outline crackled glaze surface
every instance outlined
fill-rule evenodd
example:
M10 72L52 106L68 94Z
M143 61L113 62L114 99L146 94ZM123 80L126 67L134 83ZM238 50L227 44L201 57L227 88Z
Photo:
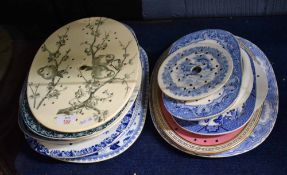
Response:
M50 129L61 132L79 132L91 129L101 125L116 115L126 104L135 88L140 68L139 53L137 42L132 32L124 25L111 19L94 17L78 20L68 24L59 29L50 36L41 47L37 53L31 66L28 78L27 93L28 101L31 111L39 123Z

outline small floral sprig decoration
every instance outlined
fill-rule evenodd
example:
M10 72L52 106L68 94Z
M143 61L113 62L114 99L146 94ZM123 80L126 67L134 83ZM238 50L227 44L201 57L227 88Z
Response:
M69 66L68 64L64 69L62 66L63 63L67 61L70 57L69 54L71 50L72 49L68 49L64 51L62 51L62 47L66 45L66 41L68 40L68 34L69 28L68 26L65 30L64 34L60 35L58 35L58 41L55 43L57 47L55 51L50 50L46 45L47 44L43 44L41 48L42 52L47 52L48 54L47 60L47 64L37 70L37 74L42 78L48 81L47 86L47 92L40 100L37 105L37 99L40 98L41 94L37 92L40 84L35 84L32 82L28 83L29 88L31 91L32 95L29 97L33 99L33 107L37 109L39 109L42 105L46 99L50 99L54 98L58 99L60 92L66 89L66 87L65 87L61 89L57 86L62 78L68 73L67 69Z

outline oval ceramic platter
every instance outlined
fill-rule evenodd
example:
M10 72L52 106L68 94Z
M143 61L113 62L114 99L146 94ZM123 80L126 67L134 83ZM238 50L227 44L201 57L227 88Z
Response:
M187 147L182 147L182 141L179 145L179 142L175 142L174 139L169 139L172 138L164 134L163 129L159 127L156 121L156 117L153 112L152 115L154 123L162 137L173 146L178 149L187 153L199 156L214 158L227 157L238 155L249 151L255 148L261 144L268 136L271 132L274 126L277 117L278 109L278 101L279 103L278 94L278 89L275 75L271 65L265 55L257 46L250 42L242 38L238 38L240 44L255 61L256 62L263 67L268 79L268 93L262 107L262 112L260 116L259 121L253 130L251 130L251 134L238 146L221 153L215 154L209 154L209 155L197 153L186 148ZM253 117L248 124L244 129L255 119Z
M163 60L165 55L163 55L155 67L152 76L151 82L154 82L151 84L150 105L150 109L152 118L155 126L158 131L163 138L169 143L183 151L188 150L190 153L204 155L217 154L231 149L237 146L245 140L250 134L259 121L260 116L261 108L256 111L248 123L241 132L232 139L224 143L215 145L203 145L195 144L185 139L180 136L175 132L173 130L166 121L163 113L160 106L160 102L162 98L160 89L157 83L157 73L159 66Z
M32 149L44 155L59 159L63 161L67 161L81 163L88 163L102 161L113 157L118 155L126 150L130 146L135 142L141 131L144 125L147 108L148 77L148 59L144 51L142 49L141 53L143 56L142 60L144 72L142 85L141 89L134 106L133 107L120 123L120 125L109 130L98 137L84 142L72 145L51 145L51 143L39 141L30 137L27 137L29 145L33 148Z
M183 100L194 100L202 98L211 94L218 90L226 83L233 71L233 67L239 67L241 70L240 57L240 53L238 45L233 35L228 32L220 30L214 30L205 30L192 33L178 40L176 43L181 42L188 42L188 44L183 44L172 52L161 65L158 74L158 82L160 87L163 92L174 99ZM239 61L239 66L234 64ZM173 45L172 47L178 47Z
M250 94L253 86L253 80L252 71L251 64L249 59L246 59L245 61L242 59L248 58L248 56L246 52L240 48L242 60L243 62L242 69L243 74L242 79L242 83L241 88L239 92L239 94L235 101L233 106L230 108L234 108L234 107L239 105L246 101ZM189 105L203 105L208 103L211 101L215 100L215 99L220 97L220 96L223 92L224 88L222 88L216 92L215 93L203 98L197 100L191 101L186 101L186 104Z
M31 137L42 140L49 140L56 141L54 140L62 141L58 143L68 143L81 140L90 138L96 136L100 134L111 127L123 118L132 106L134 102L135 101L140 88L141 82L143 77L139 78L138 78L136 87L135 88L133 93L128 102L120 112L111 119L107 121L102 125L92 129L86 131L71 133L65 133L51 130L42 125L34 119L33 115L32 115L28 106L27 100L23 91L20 100L20 115L24 122L24 123L29 130L33 132L34 133L28 132L25 133ZM140 76L144 76L141 70L140 70L138 75ZM145 50L141 49L141 56L144 56L144 51Z
M227 134L212 136L208 135L210 136L204 135L194 134L183 129L178 125L170 113L168 113L161 100L160 106L164 117L166 121L172 130L178 135L184 139L194 144L208 146L210 146L222 144L231 140L235 138L243 129L244 128L241 128L237 130Z
M248 95L246 101L244 101L245 97L238 102L234 104L235 106L230 110L213 118L204 120L194 121L188 121L174 118L178 125L182 128L188 131L196 134L207 135L220 135L229 133L241 128L246 125L246 124L250 119L253 114L263 103L265 99L267 93L266 89L268 89L268 84L265 72L263 68L256 62L251 60L244 50L243 52L247 57L242 60L246 61L249 60L251 61L253 75L255 80L253 84L251 94ZM241 95L238 96L241 97Z
M241 46L245 48L250 56L262 67L263 67L267 77L268 83L268 92L266 98L264 102L261 116L259 122L249 137L241 144L237 147L228 151L219 154L213 155L209 155L208 157L218 158L223 157L228 157L238 155L249 151L255 148L260 145L264 141L265 141L270 134L275 124L277 117L278 111L279 99L278 88L276 78L272 67L268 59L264 53L256 45L245 39L238 37L238 41L239 41Z
M241 58L240 49L238 44L236 40L232 34L228 32L220 30L205 30L193 33L192 33L181 38L177 41L171 46L169 51L169 55L173 55L180 49L201 41L204 40L208 40L212 39L216 40L219 45L230 54L232 59L233 65L232 73L229 78L227 82L223 81L216 85L219 87L215 88L212 84L209 89L205 92L203 87L202 89L202 93L208 95L212 92L216 92L216 95L212 94L210 98L206 99L204 104L200 103L190 104L190 100L178 100L174 99L174 96L169 97L168 95L164 95L164 104L168 111L174 116L181 119L186 120L198 120L211 118L222 113L226 111L233 105L239 94L240 89L242 81L242 73ZM191 86L187 87L177 88L186 93L183 94L189 94L189 89L192 93L193 87ZM158 76L159 80L159 85L163 86L163 74L159 72ZM219 64L215 64L215 68L221 69ZM219 72L214 72L213 76L218 75ZM220 51L220 55L227 55ZM165 63L163 65L161 69L164 69ZM210 57L210 61L214 61L216 59L212 60ZM168 65L166 69L169 69ZM166 90L162 92L166 93ZM216 69L212 69L212 71ZM164 75L168 77L170 76ZM163 90L165 89L161 88Z
M230 76L232 72L233 68L233 61L232 57L224 48L224 46L221 46L218 41L210 39L198 41L187 46L179 49L174 52L168 56L162 64L159 70L158 77L158 82L161 89L165 94L175 99L182 100L194 100L202 98L207 96L213 93L218 90L226 83Z
M123 24L111 19L105 18L95 17L78 20L68 24L59 29L48 38L38 51L34 59L29 72L27 90L28 103L32 113L39 123L52 130L69 133L85 131L99 126L116 115L126 104L135 88L140 68L139 51L136 39L127 27Z

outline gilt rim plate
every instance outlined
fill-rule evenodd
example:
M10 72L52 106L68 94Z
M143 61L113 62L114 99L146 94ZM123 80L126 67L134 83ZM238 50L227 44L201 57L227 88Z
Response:
M85 131L101 125L116 115L125 105L131 96L135 88L140 68L139 51L136 39L132 33L124 24L108 18L97 17L81 19L70 23L62 27L49 36L36 54L29 71L27 87L27 97L29 106L37 121L46 127L52 130L69 133Z

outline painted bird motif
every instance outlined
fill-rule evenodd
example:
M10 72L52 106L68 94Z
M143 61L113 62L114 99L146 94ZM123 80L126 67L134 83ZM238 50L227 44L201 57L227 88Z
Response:
M49 80L53 79L57 76L63 78L63 74L65 73L65 70L58 71L56 66L54 65L49 65L42 67L38 69L37 73L43 78L47 80Z
M102 79L112 77L115 73L115 72L111 67L111 65L114 69L118 70L120 65L119 64L120 60L119 59L115 59L115 56L112 54L108 54L106 55L100 55L93 59L92 62L92 66L90 66L84 65L80 67L80 70L91 71L91 76L96 79Z

